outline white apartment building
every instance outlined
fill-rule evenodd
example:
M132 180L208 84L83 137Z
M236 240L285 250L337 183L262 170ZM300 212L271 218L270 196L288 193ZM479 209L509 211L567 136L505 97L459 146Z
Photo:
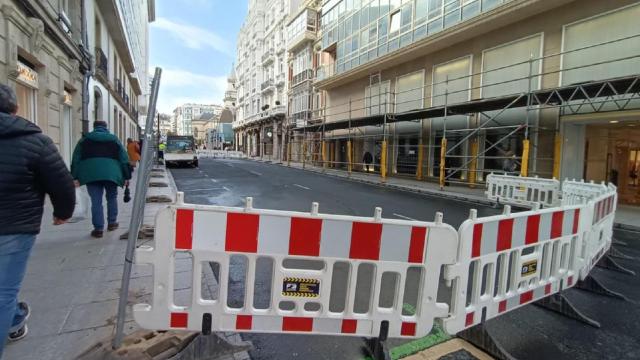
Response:
M173 122L175 125L175 130L178 135L186 136L193 135L192 121L199 118L202 113L212 113L216 116L220 115L223 109L223 106L212 104L200 104L188 103L177 107L173 112Z
M88 1L86 5L89 48L93 49L94 61L94 71L89 84L90 99L89 108L89 117L91 121L102 120L109 124L109 129L123 141L128 137L135 138L139 137L139 119L146 111L149 55L148 48L149 37L148 24L155 20L155 0L129 1L123 0L95 1Z
M233 127L236 134L236 146L251 156L268 156L275 159L281 159L283 152L283 132L287 110L287 94L289 77L286 38L286 30L288 15L300 7L302 0L250 0L247 16L238 36L236 69L237 81L237 111Z

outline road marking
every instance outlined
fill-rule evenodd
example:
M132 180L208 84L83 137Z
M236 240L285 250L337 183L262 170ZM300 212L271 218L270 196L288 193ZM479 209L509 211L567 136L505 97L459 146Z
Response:
M210 176L208 174L204 174L205 178L206 177Z
M212 178L210 180L215 183L217 183L217 180Z
M418 221L418 220L402 215L395 213L393 213L394 216L407 220L414 221Z
M207 191L216 190L220 190L223 188L202 188L200 189L191 189L183 190L183 192L190 192Z
M223 189L227 191L230 191L230 189L224 186L223 185Z
M254 171L251 171L249 172L257 176L262 176L262 174L258 172Z
M293 184L293 185L306 190L311 190L310 188L297 184Z

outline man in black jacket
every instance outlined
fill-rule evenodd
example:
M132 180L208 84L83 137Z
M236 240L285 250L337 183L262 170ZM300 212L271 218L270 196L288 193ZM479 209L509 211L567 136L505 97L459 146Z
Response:
M18 109L16 95L10 87L0 84L0 359L7 334L10 340L18 340L24 337L27 331L26 320L29 314L29 308L25 302L17 303L17 297L25 272L28 258L36 236L40 231L45 194L49 194L53 207L54 225L63 224L72 216L75 204L75 191L73 180L52 140L41 132L36 125L16 115Z

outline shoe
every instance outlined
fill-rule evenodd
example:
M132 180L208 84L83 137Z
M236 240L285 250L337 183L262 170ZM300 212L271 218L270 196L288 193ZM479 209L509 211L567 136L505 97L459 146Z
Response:
M103 236L103 230L94 230L91 232L91 236L95 238L102 238Z
M21 327L21 328L14 332L9 333L8 338L9 342L14 342L22 339L26 336L28 332L28 328L26 324Z
M10 329L9 330L10 333L19 331L26 323L30 316L30 309L29 305L25 302L20 302L19 301L18 306L21 310L22 314L21 315L22 319L21 320L18 324L12 325ZM15 321L15 316L14 319Z
M116 223L108 224L107 231L114 231L114 230L118 229L119 225L117 222Z

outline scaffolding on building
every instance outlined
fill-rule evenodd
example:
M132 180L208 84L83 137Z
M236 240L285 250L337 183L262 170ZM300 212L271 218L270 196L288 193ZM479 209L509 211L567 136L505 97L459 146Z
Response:
M383 91L314 110L313 120L303 127L289 125L283 159L288 162L295 161L309 166L378 173L383 180L390 174L407 174L421 180L426 178L437 180L442 188L452 182L473 185L483 182L485 175L496 172L526 176L559 177L561 148L560 119L568 115L627 110L640 108L640 73L596 79L563 85L561 80L571 72L586 71L596 73L604 68L608 69L623 68L640 60L640 49L636 48L633 54L589 63L543 70L543 62L562 63L566 56L594 50L606 52L606 45L640 39L639 34L538 57L532 56L527 60L442 81L398 92ZM473 85L473 80L493 72L514 71L528 65L528 73L488 84ZM492 87L517 85L527 83L524 90L489 98L481 98L482 91ZM432 106L403 111L395 111L409 104L430 99ZM414 123L414 133L398 133L397 125ZM505 115L516 110L523 120L515 122L504 121ZM468 80L469 87L449 91L449 84ZM470 100L450 103L450 98L467 93ZM458 121L466 117L466 126L447 126L456 116ZM421 93L421 98L411 98L410 94ZM543 150L543 143L548 144L552 151ZM433 94L437 88L444 88L444 92ZM441 127L433 126L434 121L441 123ZM606 73L616 74L615 70Z

